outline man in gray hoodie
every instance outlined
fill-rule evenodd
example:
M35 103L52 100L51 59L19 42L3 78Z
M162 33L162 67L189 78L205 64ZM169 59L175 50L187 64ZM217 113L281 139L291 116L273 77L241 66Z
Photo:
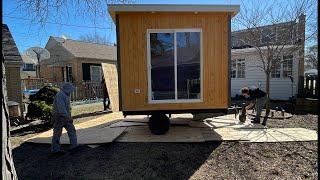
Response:
M61 150L60 145L60 139L62 132L63 128L65 128L68 134L70 141L71 146L70 149L72 150L78 147L76 131L71 117L70 106L70 95L74 90L74 86L70 83L65 83L60 89L60 90L55 96L53 104L53 113L52 111L53 117L53 132L52 143L51 152L55 154L64 154L65 152Z

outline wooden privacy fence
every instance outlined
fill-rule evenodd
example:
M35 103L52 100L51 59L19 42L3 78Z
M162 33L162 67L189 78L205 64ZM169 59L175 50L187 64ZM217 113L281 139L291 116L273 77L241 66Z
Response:
M318 92L317 75L307 75L304 80L304 86L303 93L303 97L310 98L317 98Z
M39 89L45 85L49 83L49 81L43 78L32 78L28 77L28 78L21 79L22 90Z
M101 83L99 82L94 82L84 81L82 82L74 82L73 84L75 87L75 91L70 95L72 101L77 100L85 100L90 99L103 98L103 88ZM65 82L59 82L51 83L47 80L42 78L26 78L21 80L22 84L22 89L25 90L36 89L40 89L44 86L50 84L54 86L59 87Z
M99 98L103 98L103 88L101 83L99 82L82 82L78 83L73 83L75 86L75 90L71 95L71 100L82 100Z

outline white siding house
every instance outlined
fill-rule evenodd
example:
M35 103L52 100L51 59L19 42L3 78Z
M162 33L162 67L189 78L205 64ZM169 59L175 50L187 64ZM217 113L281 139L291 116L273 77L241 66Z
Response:
M241 94L239 92L242 87L246 86L250 87L255 86L265 91L266 83L266 75L260 67L262 67L262 63L255 48L246 48L242 49L232 49L231 56L231 96L234 97ZM287 61L283 63L271 73L270 86L270 98L274 100L288 100L292 95L292 86L293 88L293 93L295 96L298 92L298 67L299 63L298 52L287 54L282 54L281 56L282 60L287 58ZM292 75L293 79L293 84L288 76Z

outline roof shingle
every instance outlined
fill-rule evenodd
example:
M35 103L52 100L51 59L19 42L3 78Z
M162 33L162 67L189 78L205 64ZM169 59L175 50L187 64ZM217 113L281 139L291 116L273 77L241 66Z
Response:
M17 62L22 63L22 59L20 55L19 51L12 36L8 27L6 24L2 24L2 52L4 56L4 61L7 62Z
M117 61L117 51L116 46L107 45L101 44L91 43L80 41L69 39L65 39L57 37L53 37L56 41L61 43L63 47L76 57L82 58L99 59L104 59Z

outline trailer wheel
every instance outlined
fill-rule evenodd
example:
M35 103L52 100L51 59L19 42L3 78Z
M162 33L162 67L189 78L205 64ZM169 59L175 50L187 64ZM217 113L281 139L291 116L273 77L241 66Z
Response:
M152 133L156 135L161 135L166 133L169 129L170 125L170 121L168 117L164 114L152 114L150 118L149 119L149 123L148 121L149 128Z

